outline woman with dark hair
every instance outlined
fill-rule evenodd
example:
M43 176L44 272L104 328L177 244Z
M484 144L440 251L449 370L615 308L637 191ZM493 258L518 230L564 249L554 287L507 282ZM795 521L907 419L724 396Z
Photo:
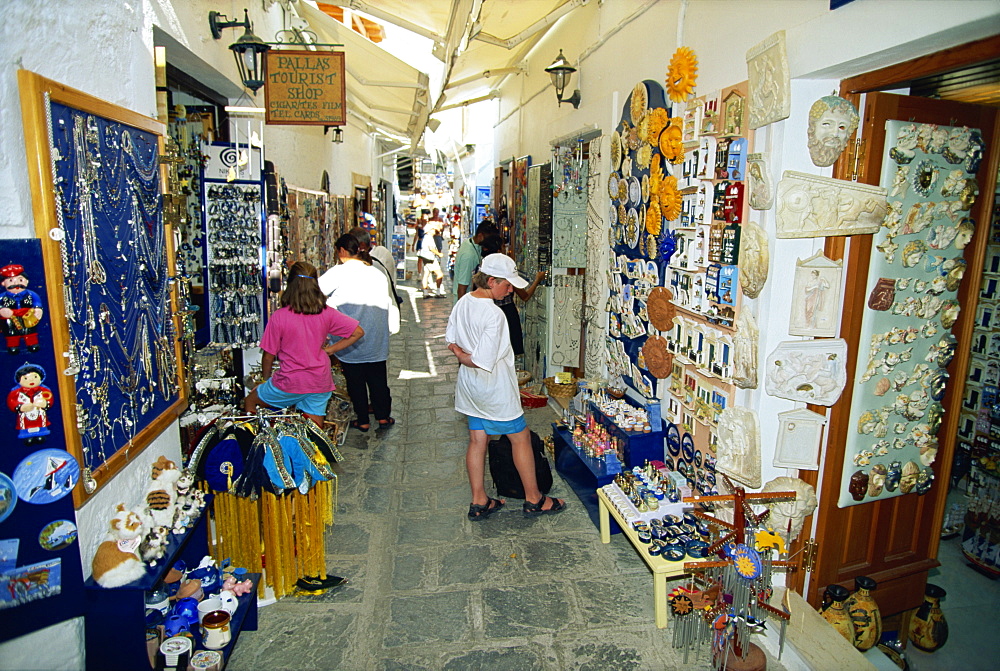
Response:
M396 422L391 416L391 396L387 381L387 361L389 350L389 314L391 299L386 275L371 265L367 252L363 251L355 235L345 234L335 241L338 263L319 277L319 287L326 296L328 305L359 321L366 335L363 341L341 351L338 355L346 379L347 390L357 418L350 425L362 432L369 431L369 404L378 423L378 428L387 428Z
M272 314L265 329L260 345L263 352L261 364L264 381L247 396L244 402L245 412L252 413L261 405L276 408L296 407L319 426L323 425L328 401L335 387L330 368L329 356L355 344L365 333L358 321L326 305L324 296L319 287L316 267L300 260L291 266L286 287L280 298L281 307ZM280 361L280 368L274 372L273 365L276 359Z

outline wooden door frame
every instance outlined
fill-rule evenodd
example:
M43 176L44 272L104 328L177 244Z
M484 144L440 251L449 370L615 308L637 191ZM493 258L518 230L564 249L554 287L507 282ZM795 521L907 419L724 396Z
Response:
M1000 34L961 45L841 80L840 95L858 106L864 93L903 87L915 80L983 62L1000 58ZM989 154L989 174L991 183L981 185L981 194L992 194L1000 153L997 146L1000 142L1000 114L994 128L994 146ZM829 259L840 260L845 258L848 240L841 236L826 237L824 253ZM834 166L833 176L838 179L850 180L851 165L846 151ZM806 578L804 570L788 574L787 582L790 588L804 595ZM800 471L799 477L819 491L819 471ZM956 413L949 413L956 416L946 419L940 430L946 431L957 426L958 418ZM934 511L933 522L940 525L943 513L943 503ZM813 519L811 515L803 524L804 534L813 527ZM936 537L932 543L930 556L936 556L939 541ZM801 548L801 539L796 539L791 549L794 552ZM954 453L941 454L942 459L952 460ZM811 407L815 411L825 415L828 409ZM948 486L946 476L937 486ZM823 528L822 520L818 520L817 530ZM809 601L815 607L819 606L815 598ZM961 352L967 363L968 351ZM812 586L811 592L818 595L819 591ZM955 369L959 370L963 362L959 361ZM822 543L818 551L824 553ZM828 497L831 492L821 492ZM946 468L950 474L950 462ZM976 268L969 268L970 273Z

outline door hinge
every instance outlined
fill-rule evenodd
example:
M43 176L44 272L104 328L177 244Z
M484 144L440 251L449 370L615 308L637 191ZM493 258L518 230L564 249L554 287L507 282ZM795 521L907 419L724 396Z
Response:
M817 556L818 554L818 542L812 539L808 539L803 544L802 567L803 571L807 572L811 572L815 570Z
M866 139L862 138L857 138L849 143L849 152L848 156L850 177L850 181L858 181L862 175L864 166L866 151Z

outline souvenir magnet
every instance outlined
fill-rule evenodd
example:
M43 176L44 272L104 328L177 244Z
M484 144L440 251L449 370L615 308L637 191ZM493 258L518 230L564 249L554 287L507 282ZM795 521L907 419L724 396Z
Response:
M874 310L881 311L887 311L895 300L896 282L893 278L880 278L872 290L868 299L868 307Z

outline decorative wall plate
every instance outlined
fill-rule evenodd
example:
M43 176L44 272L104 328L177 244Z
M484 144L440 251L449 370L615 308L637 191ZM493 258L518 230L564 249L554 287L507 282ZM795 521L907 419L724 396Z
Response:
M623 153L621 134L616 130L611 135L610 143L611 171L617 171L621 164Z
M637 126L647 111L648 103L648 99L646 87L643 82L639 82L634 87L630 99L630 107L631 121L634 126Z
M608 184L608 193L610 198L615 199L619 199L620 195L620 188L619 186L620 178L617 172L613 172L609 175Z

